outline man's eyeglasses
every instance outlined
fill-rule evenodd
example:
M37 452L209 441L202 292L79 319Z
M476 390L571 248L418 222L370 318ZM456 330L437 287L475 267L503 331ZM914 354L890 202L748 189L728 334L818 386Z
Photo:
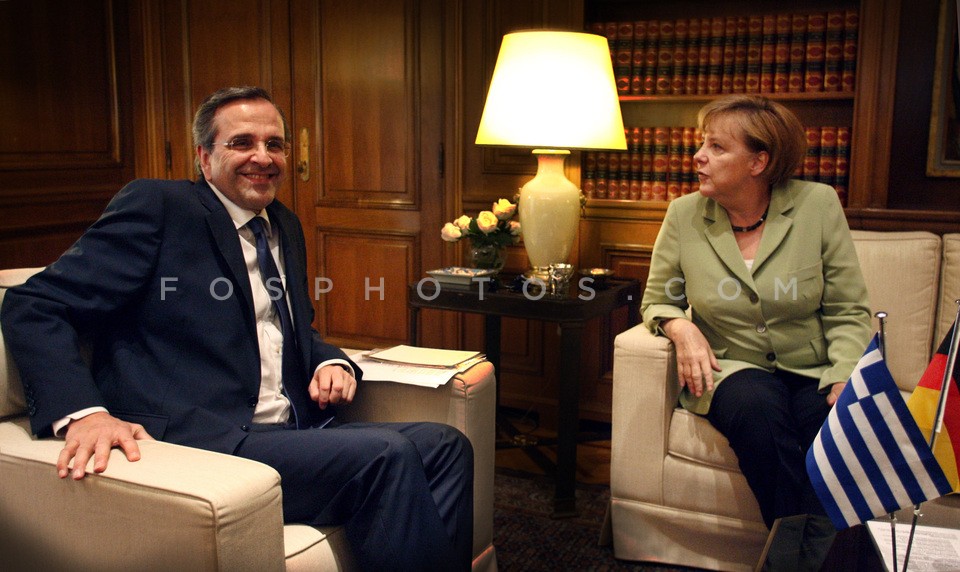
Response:
M222 145L229 150L241 153L245 153L253 151L258 148L260 141L251 137L239 136L225 142L215 142L211 145ZM272 138L262 142L263 143L267 153L274 156L281 156L285 157L289 156L291 147L289 143L279 138Z

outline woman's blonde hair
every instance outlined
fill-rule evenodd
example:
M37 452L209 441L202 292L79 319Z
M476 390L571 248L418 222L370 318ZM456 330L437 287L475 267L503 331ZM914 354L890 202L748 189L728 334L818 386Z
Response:
M806 150L806 140L803 127L796 115L781 104L761 96L749 95L731 95L711 101L698 112L698 127L702 130L707 130L712 119L723 116L733 119L740 127L745 144L754 152L765 151L770 158L764 172L770 184L775 186L783 183L793 176L802 163Z

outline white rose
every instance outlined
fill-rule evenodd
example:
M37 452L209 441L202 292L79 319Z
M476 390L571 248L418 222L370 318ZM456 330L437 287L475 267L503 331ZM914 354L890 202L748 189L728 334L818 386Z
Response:
M441 236L444 241L453 242L457 242L461 238L462 234L461 229L453 223L446 223L441 231Z

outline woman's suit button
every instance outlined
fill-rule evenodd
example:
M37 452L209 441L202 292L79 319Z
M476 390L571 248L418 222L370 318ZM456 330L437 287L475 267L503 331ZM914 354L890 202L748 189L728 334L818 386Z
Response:
M240 429L245 432L249 432L250 428L246 425L242 425L241 424Z

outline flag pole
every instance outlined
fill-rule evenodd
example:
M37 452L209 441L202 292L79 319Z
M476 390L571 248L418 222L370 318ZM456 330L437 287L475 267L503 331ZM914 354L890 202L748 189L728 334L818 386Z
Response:
M929 440L929 448L933 451L938 437L942 427L949 387L956 362L960 337L958 333L960 326L956 320L960 320L960 298L954 301L958 308L951 335L950 344L948 348L947 363L942 380L938 405ZM916 527L920 513L920 503L914 506L913 518L904 561L904 571L906 571Z
M950 344L948 349L947 362L942 381L940 398L934 424L934 429L931 434L930 442L931 450L935 444L936 439L942 429L943 419L945 415L945 410L949 384L956 364L958 349L958 344L960 344L960 334L958 334L958 324L957 320L960 320L960 299L956 299L954 303L958 305L957 315L955 318Z
M885 320L887 316L887 312L879 311L875 315L879 322L878 342L881 358L886 362L885 341ZM897 572L898 563L897 558L896 526L897 518L895 512L890 512L888 515L891 527L891 542L892 552L893 572Z

